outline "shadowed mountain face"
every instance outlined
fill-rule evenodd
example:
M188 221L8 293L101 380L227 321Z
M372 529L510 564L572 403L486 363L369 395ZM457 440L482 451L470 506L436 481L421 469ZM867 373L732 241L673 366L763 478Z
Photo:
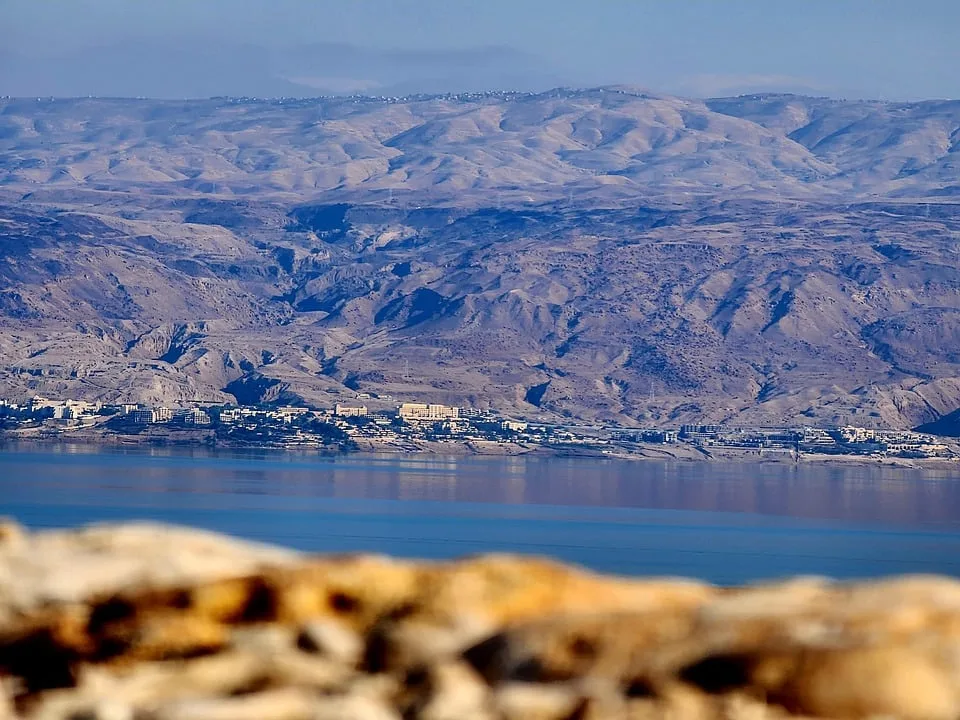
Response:
M39 393L162 402L190 399L296 400L328 405L360 392L478 405L531 416L667 423L704 419L749 423L853 422L910 426L935 420L960 406L960 154L960 102L890 104L776 96L693 101L609 88L545 93L275 101L6 100L0 104L0 393L9 396Z

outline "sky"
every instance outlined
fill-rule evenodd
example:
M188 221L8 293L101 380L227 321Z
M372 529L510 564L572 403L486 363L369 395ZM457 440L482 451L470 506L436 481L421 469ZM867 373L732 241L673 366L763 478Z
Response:
M0 94L82 93L97 90L188 95L222 88L229 95L248 82L268 90L282 87L369 91L449 84L481 85L502 82L528 86L632 84L660 92L703 97L762 91L787 91L838 97L891 99L960 98L960 2L954 0L479 0L0 0ZM204 81L190 85L192 68ZM314 46L309 53L293 53L300 46Z

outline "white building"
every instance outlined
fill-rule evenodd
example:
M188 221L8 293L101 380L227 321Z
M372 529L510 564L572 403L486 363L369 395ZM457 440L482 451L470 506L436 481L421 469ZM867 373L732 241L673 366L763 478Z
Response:
M358 406L350 406L338 404L335 407L335 415L341 417L365 417L368 415L368 411L367 407L362 405Z
M243 417L242 411L238 408L234 408L232 409L224 409L219 411L218 418L219 422L228 424L233 423L240 422Z
M140 424L153 424L166 422L172 419L173 414L171 408L160 407L157 408L137 410L129 414L130 419L135 423Z
M297 418L310 412L309 408L303 407L291 407L281 407L277 408L270 413L271 416L284 422L288 423Z
M399 417L405 421L425 421L429 422L456 419L460 416L460 408L438 404L403 403L399 409Z
M211 419L208 413L199 408L194 408L183 411L181 418L185 425L198 426L205 426L211 424Z
M30 401L30 412L35 412L46 409L52 409L54 419L65 419L76 418L86 414L94 414L102 408L102 403L77 400L52 400L35 395Z

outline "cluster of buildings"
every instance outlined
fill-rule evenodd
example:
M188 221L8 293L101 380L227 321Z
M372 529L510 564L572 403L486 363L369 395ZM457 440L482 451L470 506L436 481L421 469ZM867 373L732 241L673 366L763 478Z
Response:
M231 442L283 446L328 444L334 442L366 440L412 448L410 441L430 441L440 443L494 442L539 445L557 444L572 445L609 444L610 440L584 436L565 428L504 418L495 412L433 403L403 402L391 409L371 409L361 402L370 397L358 394L355 403L339 403L331 408L196 405L182 408L136 404L109 405L68 400L53 400L37 397L24 404L0 403L0 416L6 429L22 430L22 434L51 434L88 428L113 432L120 436L132 434L154 437L185 430L205 430L204 435Z
M674 443L683 442L702 448L721 448L766 451L783 451L828 454L901 456L908 457L945 457L951 455L951 448L937 437L908 430L882 430L851 426L832 428L801 427L797 428L730 428L714 424L683 425L677 430L620 430L614 432L614 439L623 441L653 443Z
M361 440L401 444L418 440L457 443L488 441L535 446L586 446L601 451L613 444L629 449L629 444L684 444L709 452L709 448L766 452L913 457L951 457L954 450L937 437L908 430L882 430L850 426L831 428L731 428L714 424L690 424L671 429L634 429L591 427L585 433L571 427L532 423L503 417L495 412L431 403L404 402L391 409L370 410L362 401L370 397L359 393L354 404L340 403L326 410L303 407L239 407L208 404L179 408L52 399L36 397L21 405L0 400L0 419L6 429L39 429L52 432L98 427L122 434L150 430L153 435L176 429L210 430L218 438L255 444L312 445Z
M839 432L842 442L875 448L889 454L912 455L946 455L950 453L950 447L935 436L912 431L882 430L850 426L840 428Z
M13 415L41 420L51 420L63 425L92 425L103 412L105 406L101 403L78 400L54 400L35 395L27 403L21 404L0 400L0 410L6 415Z

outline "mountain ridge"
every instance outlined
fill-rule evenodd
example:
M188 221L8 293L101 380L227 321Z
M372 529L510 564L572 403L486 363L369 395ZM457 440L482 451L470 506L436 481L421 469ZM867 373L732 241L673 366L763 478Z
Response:
M64 393L155 402L232 399L227 388L328 405L357 393L495 407L514 414L652 425L704 420L759 424L856 422L904 427L934 421L960 407L958 243L960 236L960 102L880 103L765 94L697 101L618 86L539 93L463 93L402 98L216 99L197 101L4 99L0 103L0 393Z

